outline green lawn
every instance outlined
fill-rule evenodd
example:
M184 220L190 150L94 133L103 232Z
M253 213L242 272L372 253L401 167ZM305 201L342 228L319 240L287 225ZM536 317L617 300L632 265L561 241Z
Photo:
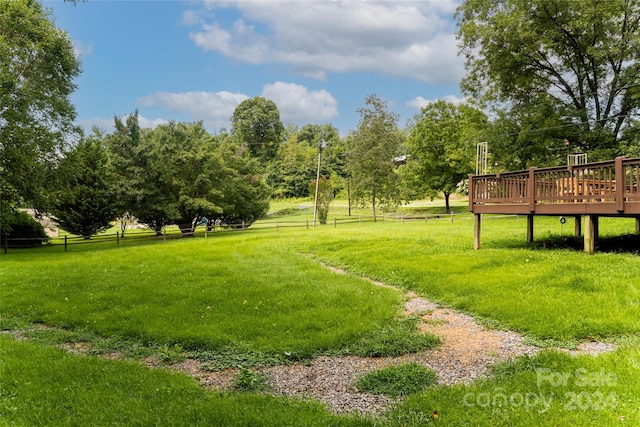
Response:
M246 233L219 233L206 239L189 239L118 246L111 244L77 245L66 253L55 247L12 251L0 257L0 311L2 329L22 329L31 343L0 336L0 425L262 425L424 425L438 422L447 425L640 425L640 350L640 257L631 253L598 253L592 256L570 249L542 249L540 243L530 247L525 243L526 220L513 218L487 218L483 226L483 248L474 252L471 216L462 215L453 220L397 221L288 229L251 227ZM50 346L59 342L92 341L97 354L117 350L133 357L164 354L168 359L193 355L218 361L220 366L257 366L303 360L318 354L369 354L383 342L403 343L384 350L390 354L429 346L402 317L402 292L375 286L360 276L379 280L475 315L491 326L518 330L539 344L570 345L595 338L617 343L620 349L609 355L576 358L553 351L498 367L495 377L466 386L433 387L413 395L381 417L373 419L332 415L317 404L248 393L221 394L205 391L191 378L164 370L151 370L138 363L72 355ZM536 241L570 235L573 227L551 218L536 220ZM632 220L601 219L602 235L633 232ZM343 268L352 274L335 274L322 264ZM616 379L607 383L585 380L599 375ZM567 379L562 384L552 383L554 375ZM33 324L46 324L54 329L38 329Z
M340 229L300 246L326 263L342 266L350 271L412 290L448 305L490 320L540 339L583 340L592 337L608 338L640 333L640 257L627 253L600 253L590 255L574 250L546 250L526 247L525 220L512 218L498 218L485 220L483 245L480 251L472 250L472 220L431 222L427 224L409 223L366 228L351 236L343 236ZM602 232L627 232L635 227L633 220L617 219L602 219ZM543 239L564 227L554 218L537 220L538 239ZM564 233L572 232L565 224Z
M293 354L303 357L329 349L337 349L399 318L401 295L391 290L377 287L357 277L333 273L309 257L287 249L286 240L229 234L214 239L184 240L150 245L82 251L78 246L74 252L62 253L42 250L31 253L10 252L3 260L2 285L2 312L4 317L75 330L88 330L104 336L118 335L144 342L179 344L184 348L214 350L233 344L245 344L258 351Z

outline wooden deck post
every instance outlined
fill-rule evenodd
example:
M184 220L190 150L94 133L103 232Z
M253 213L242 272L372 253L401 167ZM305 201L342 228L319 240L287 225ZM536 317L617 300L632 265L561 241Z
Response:
M636 234L640 234L640 217L636 217L636 222L635 220L636 228L635 226L636 232Z
M527 214L527 243L533 243L534 239L534 216L533 214L529 214L528 216Z
M597 240L598 236L598 215L586 215L585 218L585 224L584 247L584 251L592 255L595 251L595 244Z
M473 179L474 175L469 173L468 178L468 201L469 211L473 212L474 198L474 186Z
M535 178L535 173L536 167L529 167L528 187L529 209L533 213L535 210L536 189Z
M582 234L581 220L581 216L577 215L573 218L575 218L575 235L576 237L580 237Z
M474 217L474 249L476 250L480 249L481 225L481 214L475 214Z
M624 157L615 157L615 200L616 208L618 212L623 212L625 209L625 205L624 194L626 186L626 181L625 172L623 164Z

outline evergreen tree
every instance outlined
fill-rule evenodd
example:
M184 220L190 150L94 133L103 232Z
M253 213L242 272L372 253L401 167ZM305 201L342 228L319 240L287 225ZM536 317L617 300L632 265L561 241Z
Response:
M75 147L66 152L58 168L59 185L53 199L52 215L56 218L61 228L73 234L82 236L87 239L108 228L115 217L114 201L108 181L107 156L102 140L101 135L94 130L94 134L87 138L83 138Z

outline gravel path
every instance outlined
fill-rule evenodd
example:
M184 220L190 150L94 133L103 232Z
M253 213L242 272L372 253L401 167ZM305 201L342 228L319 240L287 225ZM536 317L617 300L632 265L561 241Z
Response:
M359 392L353 387L360 375L389 366L414 362L432 369L438 374L438 384L447 385L466 383L487 376L491 365L523 355L535 355L541 348L524 344L524 337L514 332L489 329L479 324L473 317L447 308L443 308L413 293L406 293L405 316L420 317L420 331L435 334L441 338L442 344L435 349L399 357L388 358L336 357L319 357L309 364L286 365L260 369L268 378L268 385L274 394L302 398L313 398L325 403L333 412L346 413L378 414L396 400L383 396ZM193 377L205 387L220 390L229 390L238 371L233 369L219 372L212 372L202 369L202 363L191 359L170 366ZM597 342L582 343L576 350L563 350L573 355L584 354L596 355L614 350L614 345ZM63 346L70 352L84 354L90 347L89 342ZM156 367L161 365L157 360L146 360L147 366ZM110 358L122 358L118 353L103 356ZM372 281L375 285L394 288L386 284ZM21 337L20 331L12 331L13 336ZM343 271L331 268L335 272L343 275Z
M379 414L396 400L383 396L359 392L353 387L358 378L366 373L389 366L414 362L433 369L437 373L439 384L448 385L470 382L478 378L486 377L492 364L509 360L521 355L535 355L541 348L524 344L524 338L519 334L509 331L491 330L477 323L473 317L437 305L413 293L408 293L405 305L405 315L419 317L421 331L435 334L441 338L442 344L438 348L414 354L390 358L334 357L319 357L310 364L298 364L259 369L269 377L268 384L274 394L302 398L313 398L325 403L333 412L346 413ZM203 385L211 388L223 390L231 386L236 371L212 372L201 371L197 361L190 360L173 366L198 378ZM601 343L586 343L570 354L590 354L594 355L613 350L613 346Z

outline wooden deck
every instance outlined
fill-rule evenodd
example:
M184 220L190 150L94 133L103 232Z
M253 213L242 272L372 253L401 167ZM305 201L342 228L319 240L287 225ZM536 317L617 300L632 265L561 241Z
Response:
M476 215L475 248L480 248L480 220L482 214L517 214L528 215L528 241L533 241L533 219L535 215L570 216L576 217L576 234L581 234L581 217L585 215L585 251L593 253L598 231L598 216L627 217L636 217L636 231L640 231L640 158L628 159L621 156L611 161L591 163L575 166L548 168L531 168L527 170L489 175L469 175L469 210Z

